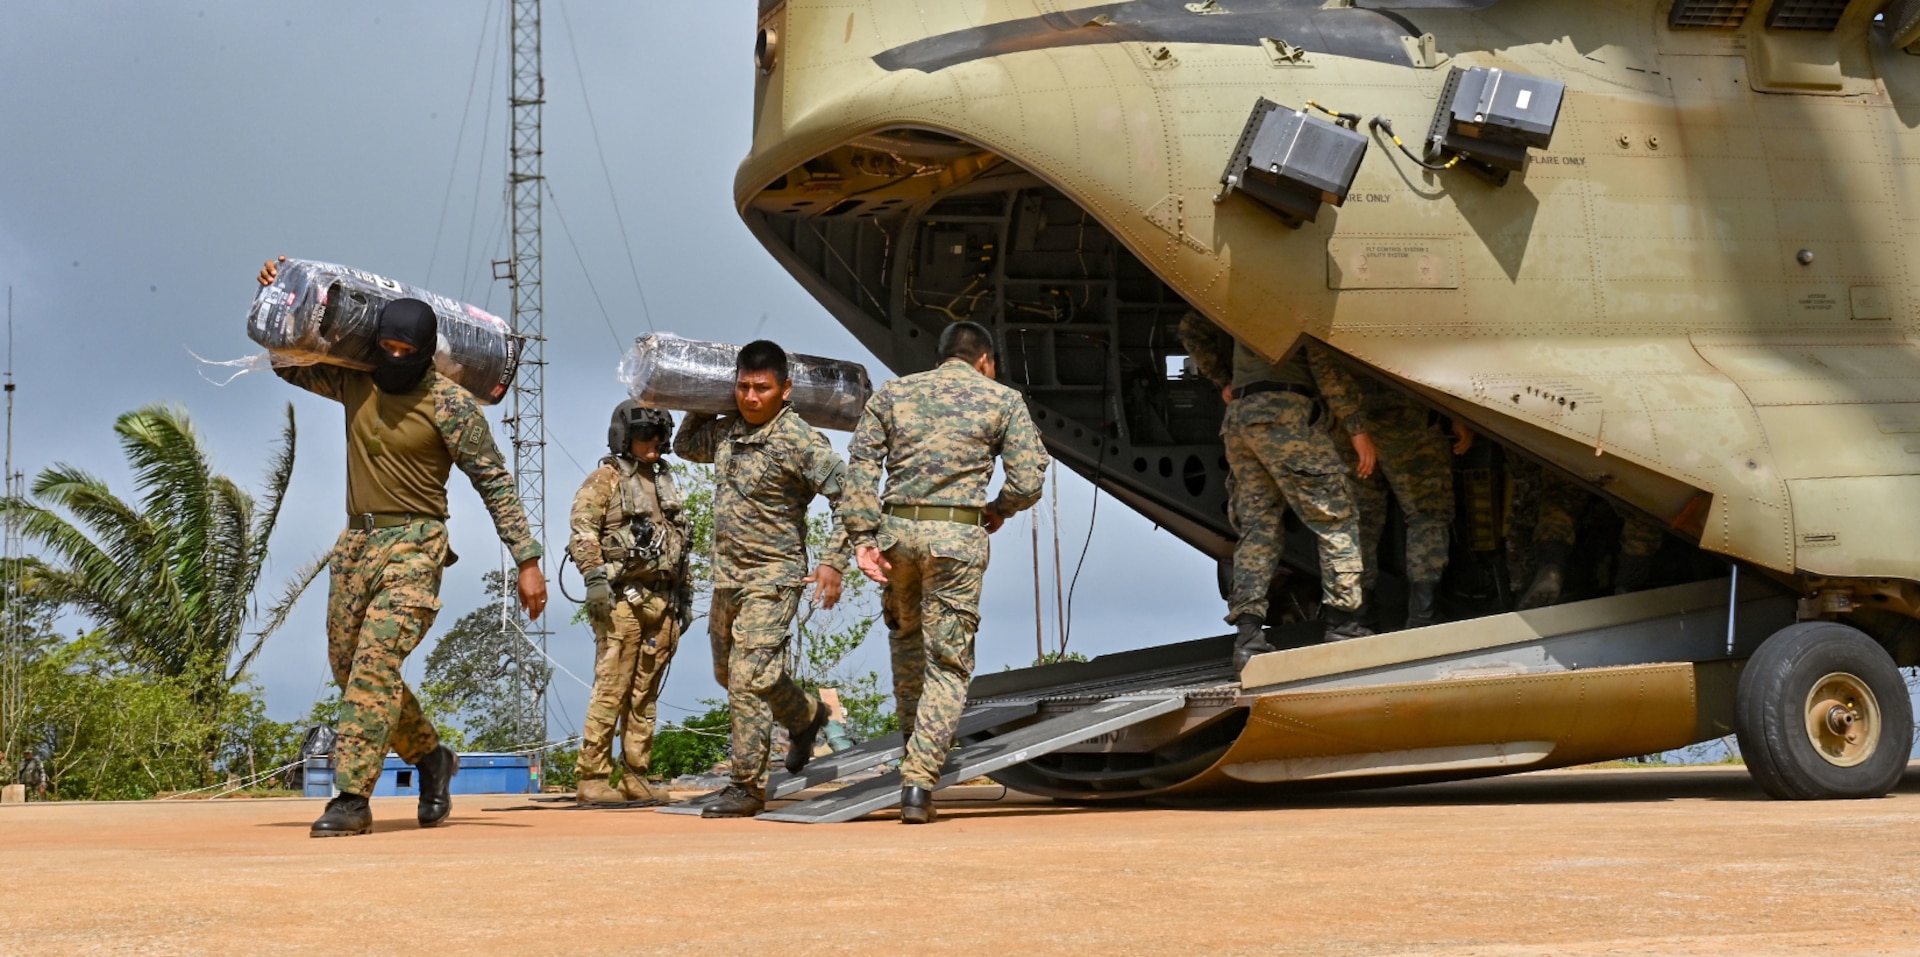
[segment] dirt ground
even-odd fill
[[[634,810],[533,809],[520,797],[458,797],[449,827],[417,830],[410,799],[377,800],[375,835],[314,841],[305,834],[322,801],[292,800],[0,806],[0,953],[11,954],[754,954],[1212,954],[1679,955],[1920,954],[1920,763],[1891,798],[1873,801],[1790,803],[1766,800],[1738,768],[1547,772],[1482,782],[1295,799],[1283,804],[1178,809],[1065,807],[972,787],[931,827],[909,828],[877,815],[845,826],[713,821]]]

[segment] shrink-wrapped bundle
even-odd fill
[[[428,303],[438,316],[435,368],[487,404],[498,403],[511,386],[520,356],[519,344],[505,321],[472,305],[356,269],[332,264],[290,259],[280,264],[276,281],[260,290],[248,315],[247,335],[272,353],[276,363],[323,363],[364,370],[372,369],[378,317],[386,302],[409,297]]]
[[[736,361],[740,346],[692,340],[668,334],[642,336],[621,363],[619,377],[633,399],[645,406],[699,413],[730,413],[736,411],[735,392]],[[818,428],[852,431],[857,425],[872,388],[867,371],[858,363],[790,353],[788,357],[792,407],[804,420]]]

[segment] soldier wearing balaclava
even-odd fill
[[[447,533],[447,482],[455,465],[465,473],[489,510],[499,535],[519,565],[517,592],[529,617],[538,618],[546,602],[546,585],[539,566],[543,548],[533,537],[509,471],[474,397],[432,368],[438,342],[436,313],[426,302],[404,298],[387,303],[379,314],[369,372],[324,364],[276,367],[275,372],[288,382],[344,405],[347,465],[347,524],[329,557],[328,648],[332,671],[343,693],[333,759],[336,796],[310,830],[314,838],[370,833],[371,814],[367,799],[380,776],[389,747],[418,770],[419,797],[417,820],[423,828],[442,823],[450,811],[450,780],[458,772],[458,757],[445,746],[401,677],[405,658],[420,642],[437,616],[442,569],[453,560]],[[275,281],[278,263],[269,260],[257,278],[263,287]]]

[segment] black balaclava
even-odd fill
[[[417,299],[399,299],[386,304],[381,311],[377,325],[373,380],[378,390],[390,394],[404,394],[412,391],[432,366],[437,345],[437,316],[429,305]],[[395,358],[378,345],[379,341],[391,339],[415,346],[415,351],[404,358]]]

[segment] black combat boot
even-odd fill
[[[1559,603],[1564,582],[1565,567],[1571,551],[1570,546],[1561,542],[1540,542],[1535,547],[1535,574],[1527,591],[1518,601],[1515,610],[1526,610]]]
[[[938,816],[933,803],[932,792],[925,788],[914,785],[907,785],[902,787],[901,804],[901,823],[906,824],[924,824],[933,822]]]
[[[443,744],[423,758],[417,765],[419,792],[417,817],[420,827],[433,827],[444,821],[451,811],[450,782],[460,769],[458,755]]]
[[[784,764],[788,773],[798,775],[811,760],[816,742],[831,719],[830,709],[822,701],[815,701],[815,715],[804,727],[792,733]]]
[[[311,826],[310,837],[314,838],[361,835],[370,833],[372,820],[368,800],[365,796],[342,792],[329,802],[324,812]]]
[[[1327,642],[1370,636],[1375,633],[1361,621],[1359,610],[1343,610],[1328,605],[1322,610],[1325,629],[1323,640]]]
[[[1381,627],[1378,622],[1378,608],[1377,589],[1363,589],[1361,606],[1353,613],[1354,620],[1367,629],[1371,633],[1380,631]]]
[[[1617,558],[1614,577],[1614,595],[1624,595],[1644,589],[1651,576],[1654,556],[1633,555],[1622,553]]]
[[[1234,643],[1233,662],[1236,674],[1243,670],[1252,657],[1277,650],[1265,638],[1264,619],[1250,614],[1242,614],[1233,621],[1237,631]]]
[[[1437,622],[1436,594],[1437,582],[1410,582],[1408,590],[1408,604],[1405,628],[1410,629],[1427,627]]]
[[[731,818],[756,816],[764,807],[764,799],[742,785],[730,784],[721,791],[719,799],[705,807],[702,812],[702,818]]]

